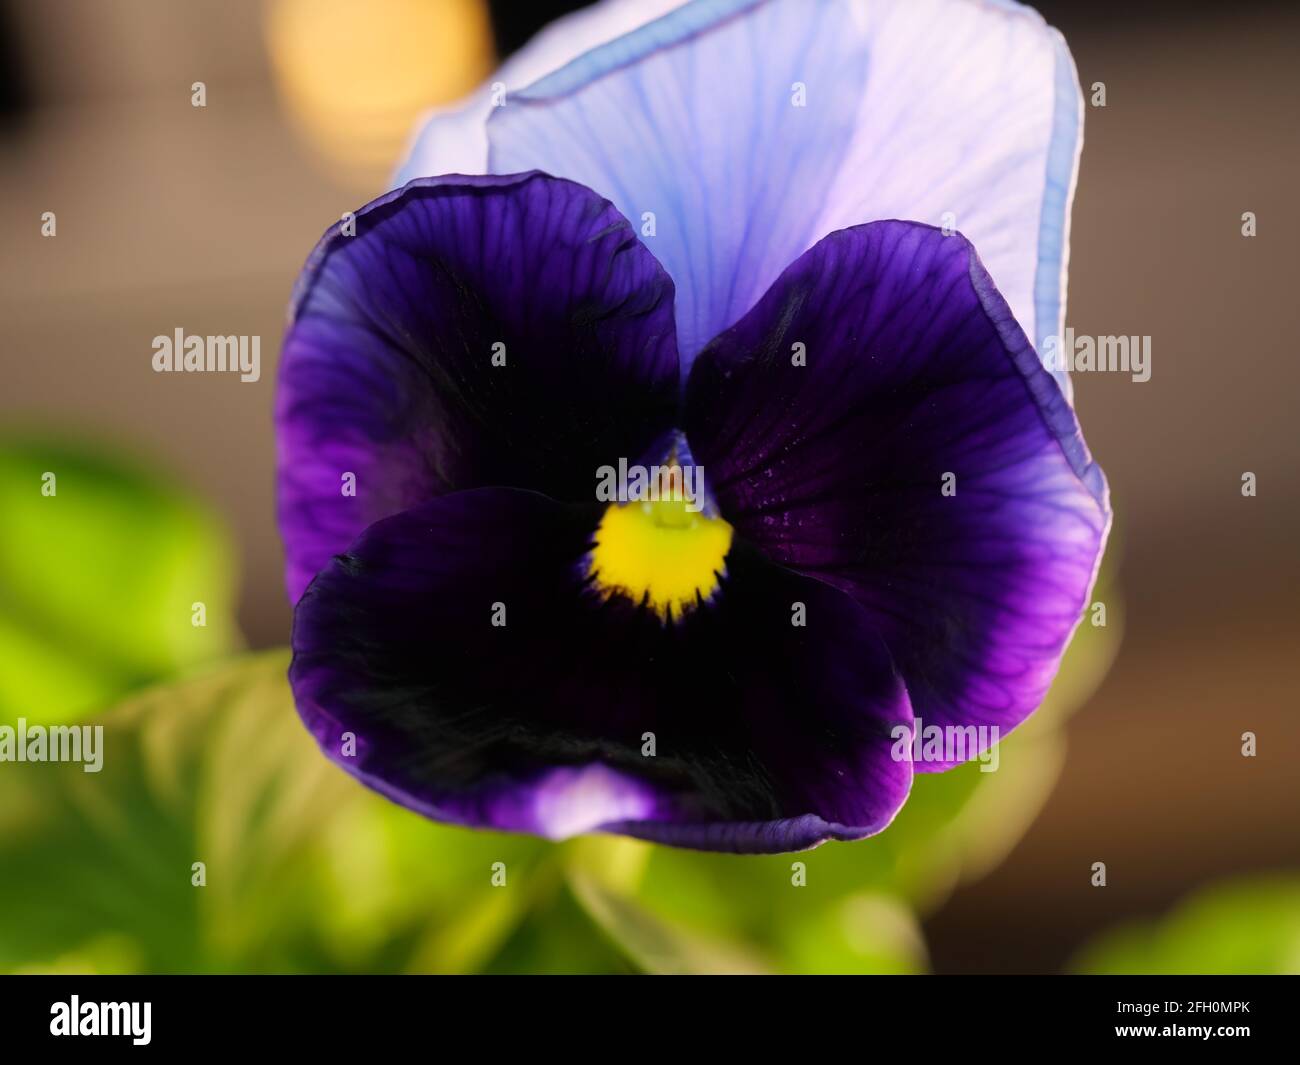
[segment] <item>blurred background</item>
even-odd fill
[[[0,767],[0,969],[159,969],[1000,971],[1300,971],[1300,454],[1293,406],[1300,389],[1296,284],[1300,11],[1290,4],[1038,4],[1067,37],[1085,90],[1104,81],[1106,107],[1088,107],[1074,219],[1067,323],[1078,333],[1152,335],[1151,381],[1116,374],[1076,375],[1076,403],[1090,446],[1110,478],[1117,520],[1100,597],[1109,605],[1106,630],[1082,629],[1042,718],[1010,739],[996,780],[961,772],[925,780],[898,823],[877,840],[812,851],[807,889],[790,887],[790,860],[695,856],[602,839],[556,845],[433,827],[374,799],[315,755],[297,723],[281,681],[289,629],[273,503],[272,385],[289,290],[306,254],[330,222],[381,192],[419,112],[465,94],[544,23],[580,3],[491,4],[477,0],[0,0],[0,305],[4,320],[0,434],[0,720],[103,720],[124,753],[97,778],[52,767]],[[152,373],[151,338],[175,330],[263,337],[260,383]],[[485,869],[499,859],[520,870],[517,890],[492,893]],[[57,517],[30,487],[59,470]],[[209,887],[191,887],[191,863],[211,869]],[[1242,757],[1242,732],[1258,735],[1258,756]],[[1244,211],[1256,212],[1258,236],[1241,236]],[[1258,496],[1242,497],[1244,471],[1258,475]],[[206,603],[207,626],[190,625],[193,601]],[[1092,863],[1106,862],[1107,886],[1092,886]],[[43,213],[55,212],[56,238],[42,237]],[[204,82],[206,107],[192,107],[194,82]]]

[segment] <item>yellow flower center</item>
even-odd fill
[[[713,596],[725,571],[725,559],[731,545],[733,530],[728,522],[690,508],[686,499],[673,498],[610,505],[596,531],[595,545],[589,557],[589,572],[595,586],[607,597],[616,593],[653,609],[664,622],[680,616]]]

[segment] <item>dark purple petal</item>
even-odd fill
[[[742,536],[778,561],[847,590],[865,608],[903,676],[915,715],[923,724],[1013,728],[1039,705],[1085,605],[1109,527],[1106,482],[1085,447],[1070,407],[1037,357],[965,238],[918,224],[892,221],[832,233],[794,263],[749,314],[701,353],[688,383],[685,428],[695,459],[705,467],[720,510]],[[944,476],[955,474],[955,495],[943,495]],[[922,769],[947,768],[951,761],[920,765]]]
[[[559,836],[601,828],[687,846],[752,852],[802,849],[829,838],[856,839],[883,829],[908,795],[912,766],[894,759],[893,729],[912,726],[906,693],[864,611],[839,590],[773,565],[734,544],[718,591],[674,623],[617,595],[603,599],[586,578],[586,560],[601,511],[596,506],[562,505],[530,491],[483,489],[453,494],[377,523],[318,576],[296,607],[290,677],[299,710],[326,755],[373,788],[436,820]],[[647,733],[654,733],[655,755],[642,754]],[[356,736],[355,757],[345,749],[348,732]],[[798,602],[807,625],[793,625]]]
[[[282,358],[276,414],[279,437],[279,513],[288,559],[288,591],[294,600],[326,562],[376,520],[452,491],[499,483],[535,489],[562,499],[592,498],[596,468],[621,456],[638,456],[670,423],[678,375],[671,281],[613,206],[580,185],[533,173],[508,177],[450,177],[418,180],[358,210],[352,237],[343,222],[329,231],[311,256],[298,283]],[[355,475],[355,497],[344,492],[347,474]]]

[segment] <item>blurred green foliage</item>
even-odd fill
[[[208,507],[152,471],[98,447],[24,437],[0,442],[0,724],[24,717],[33,724],[69,721],[106,705],[144,683],[172,675],[196,663],[228,654],[239,642],[232,615],[234,588],[233,554],[223,527]],[[191,623],[193,602],[205,604],[206,626]]]
[[[1135,923],[1111,930],[1081,952],[1070,967],[1077,972],[1097,974],[1300,974],[1300,877],[1279,874],[1229,881],[1202,889],[1161,920],[1150,923]]]
[[[79,764],[14,764],[0,775],[0,914],[0,966],[4,967],[178,972],[401,969],[451,929],[434,953],[472,968],[507,935],[518,914],[498,904],[517,900],[521,892],[483,893],[490,861],[505,860],[522,888],[545,851],[541,842],[465,833],[449,845],[449,834],[366,792],[321,756],[295,714],[285,678],[288,656],[280,652],[236,660],[198,676],[146,692],[94,721],[104,727],[104,769],[87,774]],[[192,884],[201,861],[205,886]],[[475,916],[469,903],[487,907]],[[445,927],[429,920],[443,914]]]

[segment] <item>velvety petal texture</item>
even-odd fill
[[[325,752],[348,771],[403,804],[439,820],[559,836],[599,828],[682,845],[748,852],[795,850],[832,838],[857,839],[883,829],[907,796],[912,766],[892,757],[894,730],[912,726],[907,694],[865,610],[830,586],[773,565],[742,545],[732,548],[718,593],[673,625],[624,597],[598,595],[585,570],[601,508],[557,503],[539,494],[504,488],[454,493],[377,523],[321,573],[298,604],[291,678],[301,715]]]
[[[503,173],[534,168],[572,178],[608,196],[632,222],[677,283],[677,322],[684,371],[702,346],[748,311],[788,263],[829,232],[874,220],[906,218],[959,230],[973,241],[1025,332],[1038,344],[1061,329],[1069,209],[1081,139],[1082,102],[1072,61],[1059,35],[1029,8],[1000,0],[697,0],[594,50],[519,92],[488,116],[489,171]],[[403,173],[420,171],[419,157]]]
[[[679,387],[671,281],[611,204],[578,185],[536,174],[423,179],[375,201],[329,231],[312,254],[295,291],[277,395],[279,513],[288,559],[288,594],[296,600],[313,576],[376,520],[453,490],[498,484],[541,490],[563,499],[591,499],[596,468],[624,456],[638,456],[669,423]]]
[[[967,240],[918,223],[884,222],[833,233],[790,266],[753,310],[700,354],[689,384],[684,425],[696,460],[704,466],[723,516],[772,559],[846,590],[864,608],[903,676],[915,715],[929,725],[994,725],[1010,731],[1039,705],[1087,601],[1110,522],[1105,481],[1086,450],[1070,407],[1040,361]],[[920,764],[920,769],[947,769],[951,761]]]

